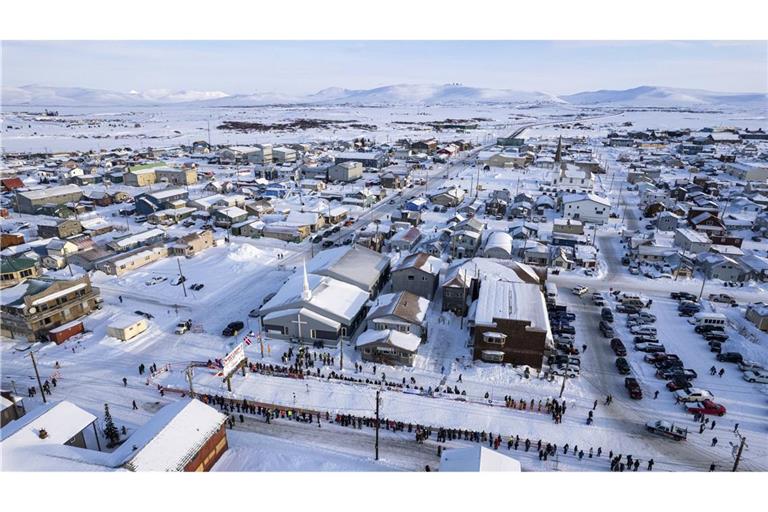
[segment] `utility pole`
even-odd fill
[[[189,386],[189,393],[191,398],[195,398],[195,394],[193,386],[193,368],[190,364],[185,370],[185,371]]]
[[[179,271],[179,273],[181,284],[183,288],[184,296],[187,297],[187,295],[184,276],[183,276],[179,258],[177,258],[177,262]]]
[[[697,300],[701,300],[703,293],[704,288],[707,278],[706,274],[704,274],[702,282],[702,284],[699,295]]]
[[[379,417],[380,403],[380,392],[378,389],[376,392],[376,402],[375,419],[376,423],[375,428],[375,460],[379,461],[379,437],[380,421]]]
[[[736,472],[738,468],[742,454],[744,448],[746,444],[746,438],[737,432],[738,437],[740,438],[740,442],[732,470],[732,472]]]
[[[47,403],[47,400],[45,396],[45,392],[42,385],[36,362],[34,355],[34,352],[30,352],[30,356],[32,361],[38,384],[40,389],[41,395],[44,403]]]

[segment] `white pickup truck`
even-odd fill
[[[687,439],[687,429],[685,428],[675,426],[674,424],[664,420],[658,420],[658,421],[646,423],[646,428],[649,432],[669,438],[678,441]]]
[[[674,392],[674,394],[676,401],[685,403],[690,402],[701,402],[705,400],[713,400],[714,398],[711,392],[703,389],[695,388],[691,388],[687,389],[681,389]]]

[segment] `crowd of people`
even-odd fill
[[[263,404],[244,399],[237,400],[216,395],[205,394],[197,396],[202,401],[218,408],[228,416],[227,422],[230,428],[234,428],[237,423],[243,423],[246,415],[262,417],[267,424],[276,418],[306,423],[316,423],[319,428],[323,421],[355,429],[376,428],[378,422],[379,428],[393,432],[406,432],[413,434],[415,443],[422,444],[431,439],[438,443],[438,457],[442,452],[444,443],[451,441],[464,441],[487,444],[489,449],[498,450],[505,444],[508,451],[537,451],[539,460],[544,462],[556,456],[572,456],[578,460],[603,458],[604,450],[600,447],[581,447],[568,443],[558,448],[558,444],[513,435],[456,428],[437,427],[382,418],[378,420],[374,417],[316,411]],[[605,459],[611,472],[638,471],[642,464],[641,460],[631,455],[615,454],[611,449]],[[563,408],[563,404],[552,400],[548,407],[553,411]],[[646,462],[646,471],[652,471],[655,461],[650,457]]]

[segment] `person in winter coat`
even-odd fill
[[[652,471],[653,466],[654,464],[654,460],[652,459],[651,458],[648,462],[647,469],[648,471]]]
[[[124,387],[127,387],[127,378],[123,377],[122,380],[122,381],[124,385]]]
[[[132,401],[132,406],[133,410],[137,410],[138,408],[135,400]]]
[[[711,444],[712,447],[716,446],[718,441],[716,437],[713,437]]]

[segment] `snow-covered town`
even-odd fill
[[[2,97],[2,292],[0,469],[7,471],[323,471],[696,472],[767,471],[768,458],[768,96],[649,86],[562,95],[453,85],[390,85],[366,89],[326,89],[309,95],[213,94],[163,96],[83,88],[4,85]]]

